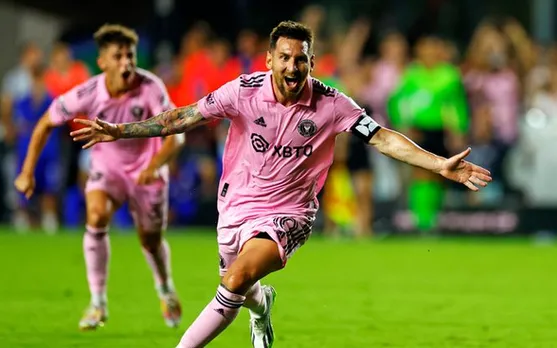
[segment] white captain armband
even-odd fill
[[[364,113],[358,117],[358,119],[354,125],[350,129],[351,133],[352,133],[359,138],[365,141],[365,142],[369,142],[372,138],[382,127],[374,121],[371,117]]]

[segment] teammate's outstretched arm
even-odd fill
[[[369,143],[379,150],[383,154],[406,163],[426,169],[439,174],[446,178],[463,184],[471,190],[476,191],[481,187],[485,187],[492,179],[489,171],[472,163],[463,160],[470,153],[471,149],[469,148],[454,156],[447,159],[436,155],[423,149],[409,139],[405,136],[395,131],[381,127],[369,141]]]
[[[18,175],[14,183],[17,190],[25,195],[28,199],[32,196],[35,186],[34,173],[40,155],[52,131],[57,125],[52,122],[48,112],[46,112],[37,123],[33,131],[31,139],[28,147],[27,152],[21,171]]]
[[[82,148],[88,148],[100,142],[110,142],[122,138],[139,138],[165,136],[174,134],[183,133],[195,127],[208,122],[198,110],[197,103],[166,111],[144,121],[138,122],[114,124],[95,119],[94,121],[82,119],[74,119],[75,122],[86,125],[86,127],[70,133],[75,141],[88,141]]]

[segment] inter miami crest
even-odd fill
[[[139,106],[134,106],[131,108],[131,112],[132,114],[135,119],[141,119],[144,113],[144,111],[143,107]]]
[[[307,119],[301,121],[298,126],[298,130],[300,134],[304,137],[310,137],[314,135],[317,131],[317,127],[315,123],[312,121]]]

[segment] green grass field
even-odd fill
[[[274,317],[277,348],[326,347],[451,347],[557,347],[557,249],[553,246],[538,247],[525,239],[456,239],[426,240],[399,238],[364,243],[325,240],[315,236],[291,260],[286,269],[265,279],[276,287],[278,294]],[[78,332],[77,323],[88,300],[81,248],[81,235],[77,233],[56,236],[0,234],[0,347],[54,347],[58,348],[75,347],[175,347],[186,327],[213,296],[218,282],[218,259],[214,232],[198,233],[189,235],[169,234],[173,255],[174,277],[184,306],[184,320],[179,330],[165,328],[161,318],[151,275],[133,234],[112,234],[112,256],[109,285],[110,320],[104,328],[95,332]],[[243,310],[231,327],[208,347],[249,347],[248,314]]]

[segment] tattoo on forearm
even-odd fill
[[[164,136],[181,133],[200,124],[205,120],[198,110],[196,103],[188,106],[174,109],[166,111],[158,115],[141,122],[127,123],[119,125],[120,135],[123,138],[132,138],[149,137]]]

